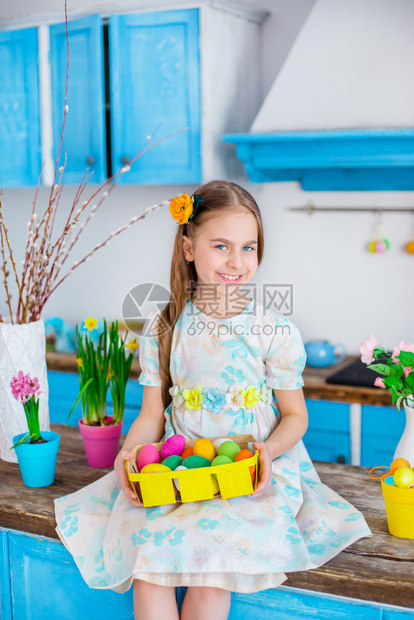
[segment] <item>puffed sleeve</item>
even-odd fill
[[[140,384],[150,386],[163,386],[159,372],[159,353],[158,340],[156,336],[150,334],[152,333],[148,329],[148,321],[151,320],[149,316],[146,322],[142,333],[139,340],[139,361],[141,369],[141,373],[138,380]]]
[[[265,374],[266,384],[273,389],[282,389],[291,390],[301,388],[304,384],[302,374],[306,361],[306,354],[301,336],[297,327],[285,317],[274,314],[275,320],[275,326],[268,351],[264,361],[265,365]]]

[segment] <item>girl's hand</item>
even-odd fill
[[[131,505],[139,507],[140,505],[130,484],[127,474],[125,465],[126,461],[134,458],[134,453],[127,451],[122,451],[117,456],[114,464],[114,468],[120,483],[121,487],[128,499]]]
[[[261,441],[253,443],[253,448],[259,450],[260,472],[260,477],[259,482],[253,494],[255,496],[262,492],[266,488],[270,481],[272,476],[272,460],[271,456],[270,451],[265,442]]]

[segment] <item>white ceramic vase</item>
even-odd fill
[[[413,468],[414,466],[414,397],[408,400],[410,404],[404,403],[404,408],[406,419],[406,425],[402,436],[397,446],[394,456],[394,460],[397,458],[403,458],[407,460]]]
[[[9,462],[17,463],[17,457],[14,450],[9,450],[13,443],[12,438],[16,435],[29,432],[23,405],[13,397],[10,385],[13,376],[20,371],[33,377],[37,377],[40,384],[41,393],[39,397],[39,416],[40,430],[50,431],[48,400],[48,388],[46,358],[46,347],[44,321],[40,320],[25,324],[15,324],[0,322],[0,458]]]

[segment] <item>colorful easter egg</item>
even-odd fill
[[[233,462],[240,451],[241,450],[237,443],[231,440],[227,440],[227,441],[221,444],[218,450],[218,454],[228,456]]]
[[[217,481],[217,477],[216,475],[212,475],[211,477],[213,486],[213,494],[216,495],[219,491],[219,486]]]
[[[410,254],[414,254],[414,241],[411,241],[407,243],[406,248],[406,252]]]
[[[141,471],[140,473],[159,473],[168,471],[172,470],[168,467],[160,463],[150,463],[152,464],[145,465]]]
[[[156,447],[152,444],[146,444],[140,451],[137,457],[137,464],[139,472],[147,465],[153,463],[160,463],[160,456]]]
[[[414,474],[413,470],[408,467],[399,467],[394,473],[394,481],[397,487],[403,488],[407,488],[409,486],[414,483]]]
[[[230,457],[223,455],[221,455],[214,458],[211,464],[211,466],[216,466],[228,464],[232,464],[233,462]],[[217,479],[217,475],[213,473],[213,477]]]
[[[162,461],[162,464],[165,465],[174,471],[180,465],[182,465],[183,460],[181,456],[177,455],[171,455]]]
[[[197,456],[201,456],[211,461],[213,460],[216,455],[216,450],[212,442],[205,438],[201,438],[196,441],[193,447],[193,454]]]
[[[390,468],[390,474],[394,474],[394,473],[398,468],[403,467],[410,467],[410,463],[405,459],[401,457],[400,457],[392,461]]]
[[[201,456],[194,455],[188,457],[183,461],[183,465],[187,468],[189,469],[193,469],[205,467],[210,467],[211,465],[211,461]]]
[[[375,252],[381,254],[386,252],[387,251],[387,247],[384,241],[382,240],[377,240],[375,246]]]
[[[179,435],[174,435],[168,439],[164,442],[161,448],[160,455],[161,453],[161,459],[163,460],[169,456],[174,455],[180,455],[184,449],[186,440],[184,436],[177,434]]]
[[[189,448],[185,448],[181,454],[182,459],[184,460],[188,457],[193,455],[193,448],[191,447],[187,447]]]
[[[179,479],[173,479],[175,487],[176,487],[179,492],[180,490]],[[187,470],[187,468],[185,466],[181,465],[179,465],[176,469],[175,471],[180,471]]]
[[[237,462],[243,460],[248,459],[253,457],[253,455],[249,450],[243,449],[237,455],[235,461]],[[253,483],[255,479],[255,465],[253,465],[249,467],[250,476],[252,481]]]
[[[371,241],[369,244],[369,251],[373,253],[377,252],[376,251],[376,241]]]
[[[218,453],[218,450],[221,444],[227,441],[228,441],[228,437],[223,437],[217,439],[212,442],[216,450],[216,453]]]

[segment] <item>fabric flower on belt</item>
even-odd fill
[[[186,194],[181,194],[183,195],[178,196],[171,201],[169,209],[172,216],[177,222],[179,224],[185,224],[189,219],[193,211],[193,202],[190,196]]]
[[[260,397],[256,389],[253,385],[249,385],[244,391],[244,400],[243,407],[245,408],[252,409],[259,400]]]
[[[230,386],[230,387],[226,395],[226,399],[227,407],[234,411],[237,411],[244,406],[244,396],[245,390],[243,390],[239,384],[234,384]]]
[[[185,405],[187,409],[192,410],[196,410],[200,409],[203,402],[204,398],[202,391],[202,386],[197,384],[194,388],[190,389],[186,389],[182,392],[185,401]]]
[[[170,394],[173,398],[173,403],[174,407],[179,407],[183,404],[184,400],[182,393],[177,385],[175,385],[168,389]]]
[[[226,401],[224,396],[218,388],[204,388],[203,391],[204,398],[203,407],[211,411],[216,414],[219,414]]]

